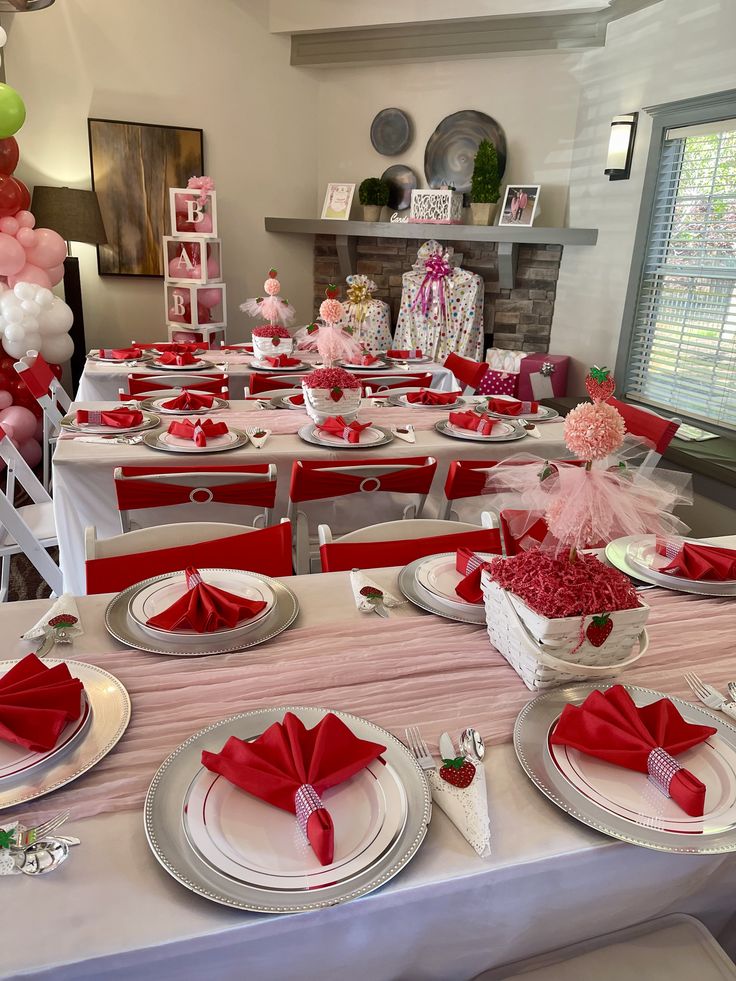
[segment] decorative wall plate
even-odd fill
[[[412,169],[404,165],[398,164],[388,167],[380,177],[389,184],[389,196],[388,207],[394,210],[404,210],[410,207],[412,190],[418,188],[418,178]]]
[[[499,177],[503,176],[506,165],[506,142],[503,130],[493,118],[477,110],[462,110],[448,116],[441,121],[428,141],[425,149],[424,166],[426,179],[430,188],[437,188],[446,183],[453,184],[457,192],[468,193],[470,189],[475,155],[482,139],[487,139],[495,145],[498,157]]]
[[[401,109],[391,107],[380,111],[372,121],[370,132],[371,143],[378,153],[388,156],[394,156],[405,151],[410,144],[413,136],[413,127],[410,119]]]

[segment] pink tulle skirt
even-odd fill
[[[306,326],[295,333],[295,340],[299,351],[316,351],[324,363],[328,365],[334,364],[339,361],[358,362],[363,353],[361,345],[354,336],[346,331],[339,325],[320,323],[318,330],[308,333]]]
[[[249,298],[240,305],[240,309],[252,317],[262,317],[272,325],[278,324],[287,327],[294,322],[296,312],[293,306],[278,296],[267,296],[256,298]]]

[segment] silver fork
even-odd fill
[[[728,702],[714,686],[704,683],[695,672],[689,672],[684,675],[685,681],[697,698],[701,701],[708,707],[714,710],[722,712],[732,718],[736,719],[736,702]]]
[[[61,812],[52,818],[34,827],[26,829],[13,844],[13,848],[23,849],[33,844],[38,840],[48,836],[66,822],[71,813],[67,810]]]
[[[436,765],[430,753],[429,749],[418,728],[415,726],[405,728],[407,745],[415,757],[422,770],[432,770],[436,769]]]

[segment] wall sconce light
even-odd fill
[[[637,112],[614,117],[611,124],[611,129],[606,167],[604,173],[612,180],[627,180],[630,176],[638,114]]]

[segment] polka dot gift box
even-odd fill
[[[520,368],[526,352],[490,348],[486,353],[486,360],[489,365],[489,369],[477,388],[477,394],[486,395],[506,395],[518,398],[519,390]]]

